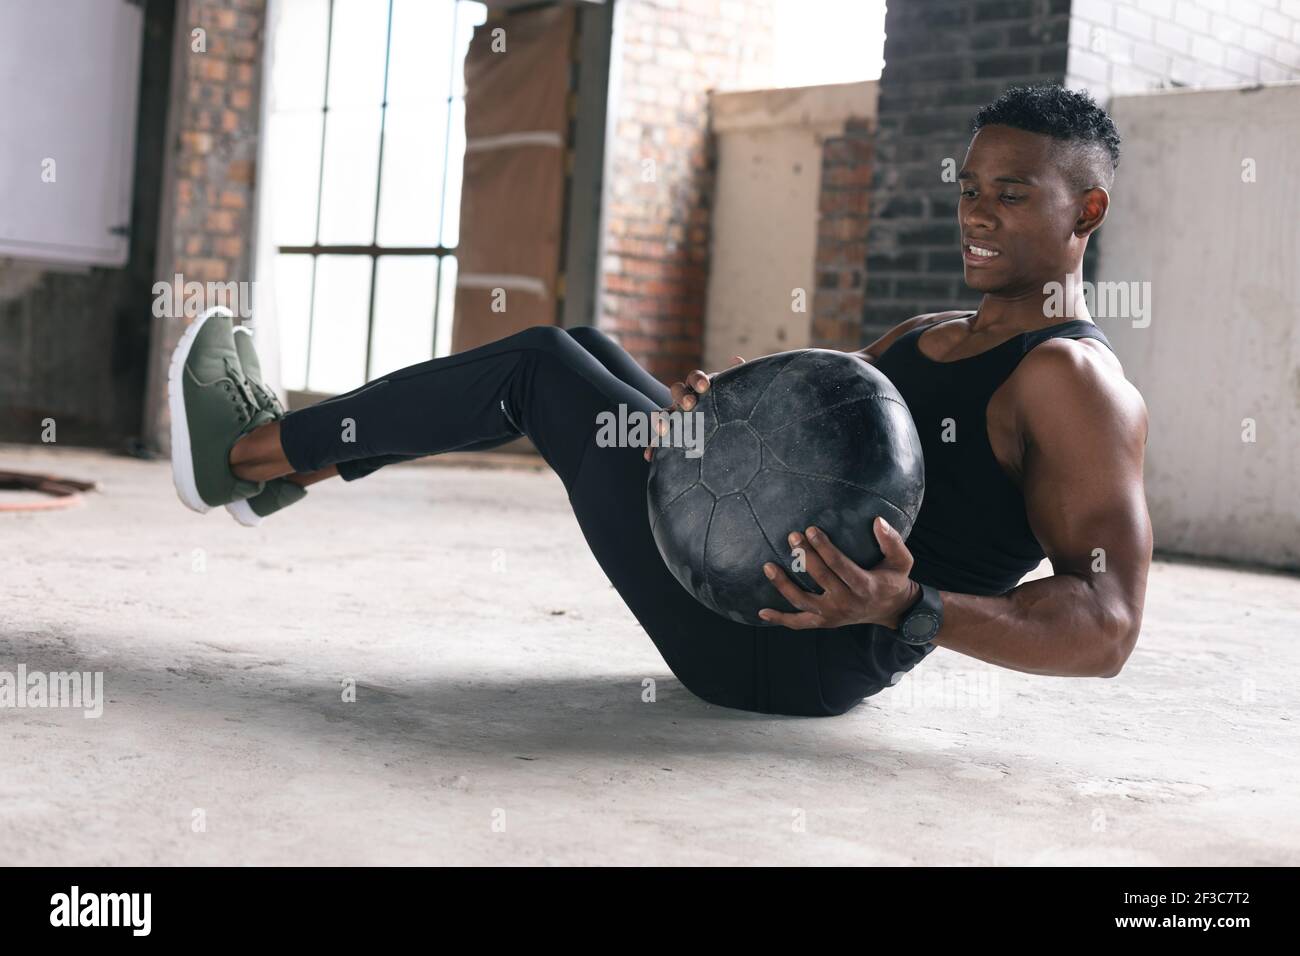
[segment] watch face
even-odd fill
[[[934,615],[924,612],[920,612],[910,616],[904,626],[904,635],[911,640],[928,640],[936,633],[938,621]]]

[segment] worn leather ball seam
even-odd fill
[[[747,421],[754,413],[765,396],[767,392],[779,377],[809,355],[812,352],[808,351],[793,358],[784,365],[763,388],[755,399],[749,410],[745,415],[743,419],[732,419],[735,420],[743,420]]]

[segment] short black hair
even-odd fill
[[[1070,90],[1058,85],[1032,85],[1008,87],[996,100],[980,109],[973,118],[972,135],[985,126],[1001,125],[1033,133],[1048,135],[1061,142],[1069,151],[1067,175],[1072,184],[1083,190],[1097,184],[1110,188],[1119,163],[1121,138],[1113,121],[1086,90]]]

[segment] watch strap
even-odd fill
[[[921,596],[903,616],[897,632],[900,639],[909,644],[922,645],[930,643],[938,633],[943,621],[943,607],[940,592],[936,589],[921,583]]]

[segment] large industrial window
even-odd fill
[[[278,0],[274,17],[266,179],[262,185],[264,214],[271,217],[266,234],[275,248],[274,280],[283,385],[292,390],[335,393],[356,387],[374,375],[449,352],[454,299],[464,134],[463,64],[472,32],[486,17],[485,5],[467,0]]]

